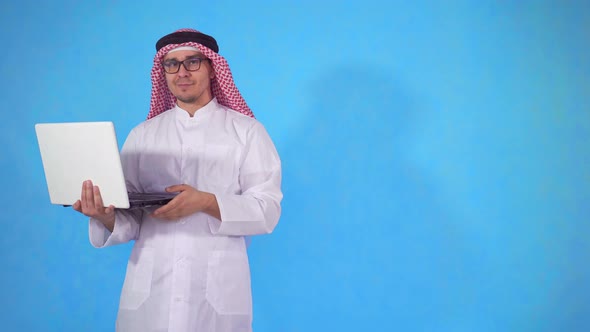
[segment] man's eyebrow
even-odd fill
[[[180,60],[175,57],[168,58],[163,60],[164,61],[171,61],[169,60],[178,61],[183,61],[188,59],[192,59],[199,58],[206,59],[206,57],[202,54],[198,53],[200,54],[196,54],[185,57],[183,60]]]

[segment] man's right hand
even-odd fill
[[[115,209],[113,205],[105,208],[101,197],[99,188],[98,186],[94,186],[90,180],[85,180],[82,186],[81,199],[77,201],[73,204],[73,209],[89,217],[99,220],[109,231],[113,232],[115,221]]]

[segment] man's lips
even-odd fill
[[[177,86],[182,88],[191,86],[192,84],[192,82],[177,82],[176,84]]]

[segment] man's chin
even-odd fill
[[[193,97],[187,97],[177,96],[176,99],[181,102],[189,104],[195,103],[198,99],[199,98]]]

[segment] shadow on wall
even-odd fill
[[[469,325],[473,299],[470,294],[471,281],[465,276],[476,257],[466,249],[466,242],[440,201],[440,190],[433,179],[415,166],[408,158],[416,125],[429,111],[410,89],[396,81],[394,74],[369,65],[355,64],[356,69],[345,67],[328,70],[311,82],[310,111],[297,139],[284,154],[284,185],[287,203],[282,219],[291,221],[281,224],[281,232],[292,234],[304,232],[305,243],[286,244],[289,255],[285,279],[297,279],[297,288],[310,290],[296,307],[311,320],[344,317],[336,323],[347,330],[351,328],[366,329],[370,321],[380,330],[401,326],[415,330],[435,330],[443,321]]]

